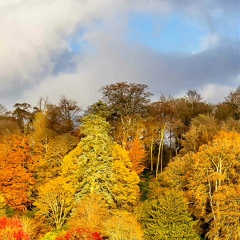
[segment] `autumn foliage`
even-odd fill
[[[94,193],[91,193],[87,195],[80,201],[79,201],[77,205],[73,211],[71,216],[69,218],[68,225],[72,228],[79,228],[81,229],[86,228],[90,231],[92,232],[96,231],[101,233],[105,233],[104,222],[103,220],[107,219],[109,214],[108,213],[107,205],[102,196]]]
[[[240,120],[240,87],[227,98],[225,102],[214,106],[205,103],[196,91],[188,91],[187,96],[178,98],[161,96],[158,102],[151,103],[147,85],[122,83],[105,86],[101,89],[103,98],[80,115],[77,103],[62,96],[60,103],[56,105],[40,99],[38,106],[33,108],[27,103],[14,104],[14,112],[0,111],[0,240],[71,240],[75,239],[94,240],[109,239],[113,240],[192,239],[202,239],[217,240],[240,239]]]
[[[102,240],[102,239],[99,233],[95,232],[92,232],[86,229],[81,228],[77,228],[79,229],[72,230],[68,232],[63,236],[61,237],[57,237],[56,240]]]
[[[132,163],[132,170],[133,170],[138,174],[142,173],[143,172],[145,167],[144,165],[145,151],[143,143],[137,138],[133,141],[128,143],[128,145],[129,157]]]
[[[22,221],[16,218],[11,218],[3,217],[1,218],[0,219],[0,239],[15,240],[30,240],[30,238],[27,233],[24,232],[23,227]]]
[[[26,210],[31,204],[31,189],[35,182],[32,172],[31,172],[33,161],[32,157],[30,153],[30,144],[28,138],[17,135],[10,135],[5,137],[0,144],[0,191],[2,192],[7,204],[15,209]]]

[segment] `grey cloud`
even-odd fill
[[[94,39],[98,54],[92,59],[87,62],[93,62],[96,68],[101,68],[99,75],[103,72],[110,81],[122,81],[125,79],[132,81],[148,82],[153,85],[153,89],[161,89],[165,92],[175,92],[187,88],[199,87],[205,84],[210,83],[227,84],[225,83],[233,84],[235,79],[240,73],[240,50],[238,42],[234,43],[229,42],[221,44],[217,47],[193,54],[164,54],[142,46],[124,44],[115,39],[109,39],[105,36],[100,36]],[[158,88],[155,87],[159,84]],[[102,76],[100,79],[104,79]]]
[[[219,37],[218,47],[212,48],[204,48],[204,51],[193,54],[184,55],[175,53],[167,55],[139,45],[131,45],[124,42],[124,32],[127,19],[131,11],[152,12],[160,14],[178,11],[191,17],[196,17],[211,24],[214,34],[218,35],[218,28],[221,23],[215,20],[214,16],[218,11],[229,14],[230,18],[225,17],[226,26],[231,25],[237,20],[236,10],[240,4],[239,0],[220,1],[162,0],[103,0],[99,1],[93,0],[82,1],[78,0],[54,0],[50,1],[40,0],[36,1],[20,0],[17,6],[10,0],[4,4],[0,5],[0,25],[1,29],[0,50],[1,54],[0,65],[0,71],[1,103],[9,107],[16,102],[30,102],[33,106],[40,97],[49,96],[50,100],[57,101],[62,94],[75,99],[82,105],[86,106],[97,100],[100,96],[98,89],[103,85],[121,81],[146,83],[151,87],[151,91],[158,97],[161,93],[176,95],[189,89],[199,89],[208,94],[208,99],[213,99],[212,87],[217,86],[223,92],[223,87],[236,86],[240,68],[239,63],[240,56],[239,49],[239,41],[233,44],[230,40],[225,42]],[[86,29],[86,33],[82,36],[92,47],[92,52],[82,52],[78,55],[69,49],[67,38],[74,35],[82,27]],[[95,29],[91,23],[99,20],[108,30]],[[119,18],[123,19],[123,26],[119,28]]]
[[[150,89],[154,94],[156,100],[161,94],[178,96],[190,89],[195,89],[200,91],[207,100],[212,101],[220,101],[224,99],[231,86],[236,86],[236,80],[240,73],[240,52],[237,44],[231,44],[208,50],[194,54],[182,55],[184,54],[164,54],[142,46],[132,45],[121,42],[117,36],[113,37],[105,34],[100,33],[89,40],[95,48],[95,52],[90,54],[87,52],[78,65],[75,73],[65,73],[44,79],[30,91],[25,91],[24,98],[28,100],[34,99],[36,103],[36,96],[50,96],[55,102],[62,93],[75,99],[85,107],[92,103],[101,97],[99,91],[100,87],[107,84],[123,81],[149,84]]]

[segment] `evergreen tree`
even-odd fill
[[[65,156],[62,167],[62,174],[66,179],[67,182],[71,184],[72,188],[76,188],[76,198],[78,201],[84,198],[88,193],[94,193],[102,196],[110,206],[120,208],[131,210],[138,203],[139,197],[139,178],[135,171],[132,171],[132,165],[128,155],[128,152],[114,142],[110,134],[110,125],[105,119],[97,115],[87,115],[82,119],[82,123],[80,130],[84,136],[75,149]]]
[[[142,207],[141,220],[147,239],[170,240],[176,239],[178,240],[183,239],[190,240],[194,240],[199,239],[198,235],[194,232],[193,227],[195,222],[191,218],[188,212],[187,202],[183,196],[182,192],[176,192],[173,190],[167,190],[164,194],[160,195],[158,199],[145,201]]]
[[[86,135],[79,143],[78,147],[82,149],[82,154],[78,158],[78,170],[77,174],[78,180],[78,190],[77,197],[78,199],[83,197],[87,194],[92,192],[104,195],[104,196],[108,203],[113,203],[114,199],[111,190],[113,180],[113,166],[112,147],[113,141],[109,135],[110,125],[102,118],[96,115],[89,115],[83,118],[83,123],[80,129],[82,134]]]

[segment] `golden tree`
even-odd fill
[[[39,187],[39,196],[35,203],[34,203],[38,210],[37,214],[41,216],[45,216],[49,224],[59,230],[65,223],[71,211],[74,206],[74,200],[73,195],[74,193],[71,188],[66,184],[64,179],[60,177],[52,180]]]
[[[99,195],[94,193],[90,193],[77,203],[70,218],[69,217],[68,225],[69,225],[71,229],[81,228],[82,229],[87,229],[91,231],[92,232],[98,232],[102,234],[106,233],[105,232],[104,223],[108,217],[109,214],[106,202],[103,198],[103,197]]]
[[[112,216],[105,222],[106,231],[107,235],[110,239],[121,240],[144,240],[143,235],[144,237],[143,231],[140,224],[137,220],[135,216],[133,214],[126,211],[120,210],[116,210],[118,211],[113,212]]]
[[[239,183],[240,177],[239,173],[240,167],[240,134],[233,132],[220,132],[213,140],[212,142],[207,145],[201,146],[199,152],[193,155],[194,163],[188,186],[189,192],[189,196],[191,196],[194,203],[195,213],[199,217],[204,217],[206,221],[208,221],[210,225],[210,229],[207,235],[212,239],[238,239],[239,237],[240,201],[239,194],[240,187]]]
[[[138,185],[140,181],[139,177],[135,171],[132,171],[132,163],[129,158],[128,153],[127,151],[123,149],[120,145],[116,144],[113,147],[113,153],[112,153],[114,161],[113,168],[113,185],[111,189],[113,195],[118,208],[126,209],[130,211],[132,211],[135,206],[139,203],[140,190]]]

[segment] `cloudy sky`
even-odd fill
[[[78,101],[79,105],[86,107],[101,98],[99,90],[103,85],[124,81],[147,84],[157,100],[161,94],[170,95],[176,97],[184,95],[190,89],[199,91],[207,102],[221,102],[231,90],[235,90],[240,84],[240,0],[109,0],[0,0],[0,27],[1,31],[0,46],[0,103],[10,109],[15,103],[27,102],[35,106],[40,97],[48,97],[50,102],[57,103],[61,95]]]

